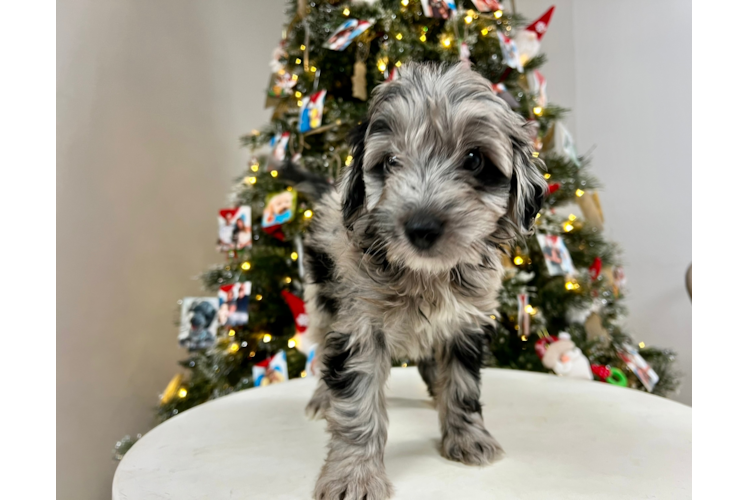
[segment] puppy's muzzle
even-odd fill
[[[406,235],[410,242],[417,248],[421,250],[427,250],[431,248],[442,235],[444,232],[444,222],[435,216],[427,213],[420,212],[416,212],[405,222],[404,229]]]

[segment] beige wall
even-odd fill
[[[62,500],[98,500],[110,497],[110,484],[115,465],[109,457],[114,442],[124,434],[148,430],[158,394],[177,370],[176,361],[185,354],[177,346],[174,322],[177,301],[181,296],[200,293],[199,283],[190,279],[221,259],[214,251],[216,210],[224,204],[233,178],[246,167],[246,153],[239,149],[238,137],[267,121],[263,96],[271,51],[280,38],[285,1],[244,0],[218,2],[177,0],[61,0],[58,4],[58,277],[57,428],[58,498]]]

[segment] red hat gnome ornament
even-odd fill
[[[306,312],[304,301],[297,296],[286,290],[282,290],[281,294],[291,310],[296,325],[297,333],[294,337],[295,344],[296,349],[303,353],[307,358],[305,370],[307,375],[319,375],[319,367],[317,353],[317,344],[311,341],[306,333],[309,323],[309,317]]]
[[[306,312],[304,303],[302,299],[287,290],[282,290],[281,294],[290,309],[294,319],[297,333],[294,339],[296,342],[297,349],[305,354],[308,354],[309,346],[305,335],[309,322],[309,317]]]
[[[569,334],[565,332],[561,332],[558,337],[551,336],[539,339],[535,345],[536,352],[545,367],[554,371],[557,375],[565,377],[593,380],[593,376],[589,361],[571,339]]]
[[[551,6],[543,15],[520,31],[515,37],[514,40],[520,56],[520,60],[523,65],[531,59],[537,56],[540,50],[540,43],[549,26],[555,7]]]

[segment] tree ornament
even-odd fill
[[[600,365],[591,365],[591,370],[595,376],[610,384],[625,387],[629,384],[626,375],[618,368]]]
[[[593,380],[593,377],[589,361],[571,339],[570,335],[565,332],[561,332],[558,337],[550,336],[539,339],[535,344],[536,353],[542,361],[543,366],[554,371],[557,375],[566,377]]]
[[[182,383],[183,375],[178,373],[169,382],[160,398],[160,402],[162,405],[167,404],[175,397]]]
[[[594,340],[599,339],[605,344],[609,343],[610,335],[603,325],[601,316],[595,311],[589,313],[584,321],[585,332],[588,340]]]
[[[516,69],[521,74],[524,70],[515,41],[499,30],[496,31],[500,46],[504,63],[507,67]]]
[[[540,51],[540,43],[543,37],[546,32],[556,6],[552,6],[540,17],[520,31],[515,37],[516,46],[519,53],[519,58],[522,65],[526,64],[529,60],[537,56]]]
[[[602,268],[602,261],[600,257],[596,256],[593,262],[589,268],[589,274],[592,281],[596,280],[600,275]]]
[[[638,350],[629,344],[622,344],[617,352],[618,356],[637,377],[648,392],[652,392],[659,380],[659,376],[643,358],[639,353]]]
[[[294,338],[297,350],[308,356],[311,346],[311,344],[306,333],[309,323],[309,317],[306,311],[304,302],[301,298],[286,290],[282,290],[281,295],[289,307],[293,316],[296,327],[296,334]]]
[[[604,229],[604,218],[599,199],[599,194],[596,191],[592,192],[586,192],[581,196],[575,197],[575,201],[580,208],[587,224],[600,230]]]
[[[272,357],[255,364],[252,368],[252,373],[255,387],[261,386],[265,386],[286,381],[289,379],[286,354],[284,351],[280,351]]]

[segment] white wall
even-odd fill
[[[594,147],[594,167],[606,187],[601,200],[606,219],[606,233],[623,247],[626,264],[630,331],[646,343],[672,347],[678,351],[679,367],[684,375],[680,394],[675,399],[691,404],[691,304],[685,288],[685,272],[692,258],[691,105],[691,2],[673,0],[616,2],[612,1],[576,0],[574,7],[576,86],[576,134],[579,150],[586,151]]]
[[[110,498],[111,478],[116,465],[110,458],[111,447],[123,434],[149,430],[157,397],[177,369],[176,361],[185,355],[177,346],[175,320],[176,301],[184,295],[200,293],[199,283],[190,279],[221,259],[214,251],[217,209],[224,204],[232,179],[246,167],[246,153],[239,148],[239,136],[267,122],[263,93],[267,81],[270,55],[280,38],[285,1],[238,0],[217,2],[177,0],[62,0],[58,2],[58,266],[57,457],[58,499],[87,500]]]
[[[542,47],[550,60],[543,70],[548,80],[549,100],[572,110],[566,121],[576,140],[578,151],[583,154],[591,152],[593,173],[605,184],[600,196],[606,221],[605,232],[608,238],[619,243],[623,249],[628,288],[626,302],[630,311],[627,322],[628,330],[638,342],[676,349],[678,356],[678,369],[684,374],[681,389],[674,399],[691,404],[691,304],[685,288],[685,273],[691,258],[691,2],[679,0],[635,0],[624,2],[608,0],[517,0],[517,8],[529,19],[533,19],[555,3],[556,10]]]

